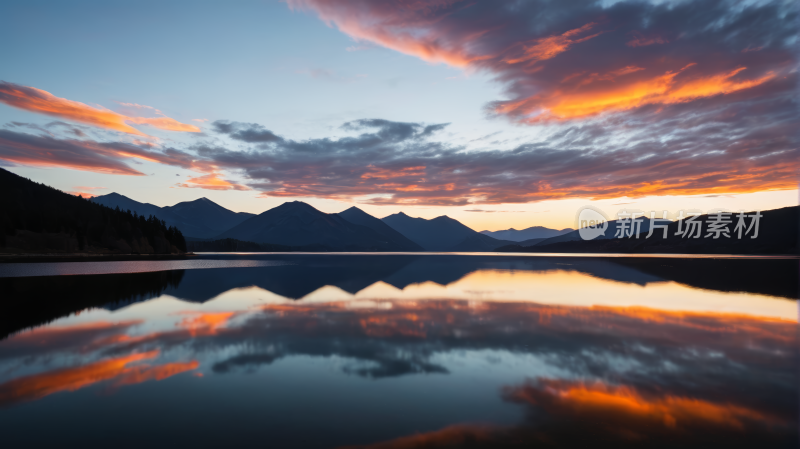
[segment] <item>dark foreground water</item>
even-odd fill
[[[0,265],[0,447],[366,447],[373,448],[530,447],[798,447],[798,260],[782,259],[635,258],[444,255],[208,255],[193,261]]]

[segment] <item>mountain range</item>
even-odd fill
[[[230,238],[246,241],[294,246],[303,246],[319,244],[334,250],[355,251],[421,251],[421,247],[377,219],[354,207],[340,214],[326,214],[303,202],[296,201],[285,203],[248,219],[219,235],[220,239]],[[348,216],[359,223],[351,222],[343,217]]]
[[[447,216],[441,216],[433,219],[413,218],[401,212],[379,219],[356,207],[352,207],[340,213],[329,214],[320,211],[308,204],[300,201],[288,202],[257,215],[233,212],[205,198],[164,207],[138,202],[116,193],[91,198],[93,202],[113,208],[135,212],[141,215],[154,215],[182,231],[191,245],[192,240],[214,241],[223,240],[299,248],[322,247],[336,251],[491,251],[496,248],[516,242],[509,240],[501,240],[478,232]],[[557,234],[561,231],[538,227],[539,232],[549,235]]]
[[[785,223],[797,223],[797,207],[765,212],[764,221],[771,221],[756,241],[693,239],[675,238],[678,222],[656,219],[656,223],[663,222],[669,224],[670,238],[616,238],[621,220],[612,220],[603,234],[590,241],[583,241],[578,230],[568,229],[557,230],[536,226],[520,230],[513,229],[477,232],[452,218],[445,216],[428,219],[411,217],[401,212],[379,219],[356,207],[337,213],[325,213],[304,202],[288,202],[257,215],[233,212],[205,198],[164,207],[139,202],[118,194],[113,193],[91,199],[95,203],[148,216],[152,215],[183,232],[189,251],[229,251],[234,248],[250,251],[330,251],[378,252],[382,251],[413,252],[425,251],[442,252],[618,252],[755,253],[784,253],[797,246],[797,228]],[[653,221],[643,216],[639,232],[646,236]],[[205,243],[194,246],[193,241]]]

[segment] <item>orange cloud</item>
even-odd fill
[[[149,366],[139,366],[131,368],[124,373],[114,382],[113,386],[121,386],[141,383],[152,380],[159,381],[187,371],[193,370],[199,368],[199,362],[195,360],[187,362],[175,362],[153,367]]]
[[[98,196],[97,194],[79,191],[66,191],[64,192],[75,196],[80,196],[84,198],[92,198]]]
[[[774,78],[775,73],[769,73],[758,78],[739,80],[733,78],[747,68],[742,67],[729,71],[706,76],[702,75],[694,77],[686,76],[684,81],[675,78],[697,64],[692,63],[677,71],[615,87],[604,86],[600,88],[581,91],[572,91],[558,90],[533,96],[517,101],[502,103],[495,107],[495,112],[517,116],[522,121],[531,123],[549,120],[564,120],[588,117],[611,111],[623,111],[651,104],[673,104],[689,102],[698,99],[728,94],[760,85]],[[638,71],[626,67],[627,73]]]
[[[132,117],[117,113],[107,109],[99,109],[79,102],[57,97],[41,89],[0,81],[0,102],[25,110],[108,129],[141,136],[147,135],[128,125],[128,123],[143,124],[170,131],[201,132],[198,127],[182,123],[168,117],[147,118],[143,117]],[[123,105],[142,108],[142,105],[129,104]]]
[[[188,330],[192,338],[199,336],[203,336],[216,335],[218,329],[226,324],[235,314],[234,312],[220,312],[216,313],[200,313],[184,319],[179,324],[180,327]]]
[[[34,400],[62,391],[74,391],[99,382],[116,377],[127,371],[126,365],[135,362],[156,357],[159,351],[151,351],[145,353],[141,353],[102,361],[79,367],[63,369],[45,373],[23,377],[0,385],[0,405],[7,405],[19,402]]]
[[[231,182],[227,180],[221,179],[217,173],[212,173],[207,175],[188,179],[185,183],[179,183],[175,185],[184,188],[198,188],[212,190],[251,190],[249,187],[239,184]]]
[[[574,36],[587,32],[597,24],[589,23],[581,27],[568,31],[560,35],[554,35],[534,40],[531,45],[522,44],[524,49],[522,56],[504,58],[503,61],[509,64],[516,64],[524,62],[535,63],[535,62],[550,59],[566,51],[573,45],[594,38],[600,34],[595,34],[577,39],[573,39]]]
[[[415,56],[432,63],[444,63],[457,67],[465,67],[486,57],[472,54],[464,46],[457,43],[450,45],[443,43],[440,33],[425,20],[418,21],[420,15],[424,16],[429,11],[443,8],[456,4],[460,0],[433,0],[426,2],[412,2],[403,4],[403,11],[381,10],[381,6],[364,7],[364,5],[308,0],[286,0],[291,9],[314,9],[321,19],[329,24],[335,23],[339,30],[358,40],[366,40],[402,53]],[[477,33],[473,38],[478,39],[481,33]],[[386,17],[392,13],[395,17]]]
[[[200,132],[199,128],[193,125],[181,123],[171,118],[167,117],[144,118],[142,117],[126,117],[125,121],[137,124],[143,124],[152,126],[156,128],[170,131],[191,132]]]
[[[411,176],[425,176],[425,166],[406,167],[398,169],[387,169],[375,167],[376,166],[370,164],[366,167],[369,171],[361,175],[361,179],[387,179]]]
[[[99,195],[91,192],[91,191],[96,190],[105,190],[108,188],[104,187],[80,186],[74,186],[76,190],[72,191],[65,191],[65,192],[76,196],[80,196],[84,198],[93,198]]]
[[[117,379],[113,385],[118,386],[129,385],[152,380],[162,380],[180,373],[195,369],[200,365],[197,361],[171,363],[157,366],[141,365],[128,368],[129,364],[157,357],[160,351],[154,350],[95,362],[87,365],[57,370],[28,376],[13,380],[0,385],[0,406],[7,406],[22,402],[37,400],[49,395],[64,391],[74,391],[101,382],[113,379]]]
[[[690,427],[722,427],[736,429],[743,429],[747,423],[757,422],[765,424],[782,423],[778,418],[753,409],[728,403],[718,403],[687,397],[668,394],[656,395],[646,395],[631,386],[613,386],[598,382],[587,383],[578,381],[540,379],[537,386],[530,385],[507,389],[506,394],[510,399],[542,407],[550,414],[561,415],[568,415],[574,418],[606,422],[611,421],[631,428],[631,432],[648,427],[660,427],[665,430],[672,430]],[[620,433],[626,429],[619,428]]]

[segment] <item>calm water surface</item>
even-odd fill
[[[463,255],[227,255],[207,255],[188,261],[90,263],[0,264],[0,339],[0,435],[2,447],[350,447],[384,448],[451,447],[588,447],[604,442],[615,447],[798,447],[798,260],[788,259],[638,258]]]

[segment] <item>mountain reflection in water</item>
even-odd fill
[[[2,322],[6,338],[0,342],[0,419],[7,442],[46,445],[73,441],[101,445],[107,431],[125,432],[127,420],[148,431],[132,437],[121,446],[182,444],[293,447],[475,447],[582,446],[604,440],[618,446],[681,447],[737,446],[795,447],[798,435],[798,334],[796,294],[797,260],[621,260],[558,258],[293,256],[274,266],[0,280],[7,297]],[[102,427],[102,432],[80,432],[82,421]],[[53,431],[46,434],[33,430],[44,421]],[[740,279],[759,275],[761,283]],[[723,283],[731,273],[740,278]]]

